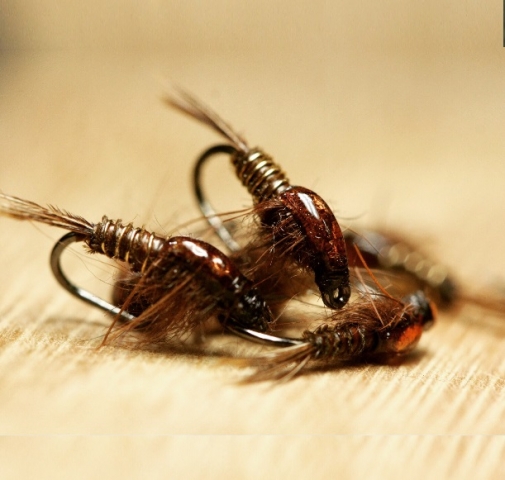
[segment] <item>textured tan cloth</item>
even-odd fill
[[[191,159],[217,139],[214,133],[166,108],[160,101],[166,79],[185,86],[214,107],[250,141],[272,154],[287,171],[293,183],[315,189],[332,205],[342,224],[350,227],[376,225],[401,231],[421,241],[425,250],[451,267],[457,278],[469,288],[505,283],[505,266],[503,206],[505,202],[505,60],[501,36],[501,8],[455,2],[350,2],[346,7],[320,2],[254,2],[250,8],[221,0],[200,8],[152,4],[144,9],[129,3],[50,8],[27,2],[6,2],[0,62],[0,188],[7,193],[70,210],[93,221],[105,214],[167,233],[177,232],[177,225],[199,216],[190,189]],[[397,366],[366,365],[306,375],[284,384],[236,385],[242,371],[215,358],[93,347],[109,321],[102,313],[72,298],[56,284],[47,265],[50,248],[64,232],[0,218],[0,434],[51,436],[0,440],[0,474],[2,478],[137,477],[154,465],[153,478],[337,478],[365,475],[377,478],[426,478],[503,478],[505,445],[501,438],[440,438],[435,435],[488,435],[505,433],[505,321],[476,308],[442,313],[437,326],[423,337],[416,354]],[[78,248],[64,259],[77,282],[106,296],[115,271],[97,258],[89,260]],[[236,209],[250,202],[227,166],[216,161],[209,169],[207,184],[220,210]],[[297,437],[194,437],[209,434],[289,434]],[[361,436],[366,435],[426,434],[421,438]],[[60,435],[109,435],[93,441]],[[165,440],[150,435],[190,435]],[[115,438],[118,433],[142,437]]]

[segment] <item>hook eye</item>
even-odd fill
[[[195,195],[200,209],[209,224],[214,230],[221,240],[231,252],[236,252],[240,250],[240,246],[235,240],[229,229],[225,227],[223,222],[216,212],[212,205],[207,199],[202,187],[202,168],[205,162],[213,156],[222,153],[232,155],[236,153],[237,149],[231,145],[221,144],[212,147],[206,150],[197,160],[194,168],[193,179],[193,186]]]
[[[130,321],[136,318],[136,317],[118,307],[117,307],[89,292],[77,286],[71,282],[63,272],[60,261],[63,251],[71,244],[75,242],[81,242],[85,240],[84,236],[74,233],[68,233],[61,238],[54,246],[50,257],[50,263],[52,271],[56,279],[59,283],[64,288],[71,294],[88,303],[113,315],[119,315],[123,320]]]

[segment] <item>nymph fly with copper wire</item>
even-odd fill
[[[361,266],[354,253],[357,246],[369,267],[379,269],[384,272],[389,272],[402,279],[402,283],[409,286],[410,290],[421,289],[441,308],[450,308],[455,306],[472,305],[485,309],[501,316],[505,315],[505,296],[500,289],[480,288],[473,285],[472,289],[465,288],[454,279],[449,268],[427,255],[421,247],[404,235],[377,230],[366,229],[357,232],[346,231],[344,236],[349,254],[349,264]]]
[[[360,301],[351,303],[339,311],[335,311],[313,331],[305,330],[300,339],[266,334],[239,327],[231,327],[236,334],[269,346],[284,346],[270,353],[241,361],[243,365],[256,367],[256,371],[247,381],[278,379],[290,378],[300,372],[308,362],[315,362],[325,367],[344,362],[368,361],[375,359],[386,360],[405,355],[412,351],[419,341],[424,330],[430,328],[436,318],[436,309],[423,292],[419,291],[400,300],[383,293],[376,293]]]
[[[167,103],[212,128],[228,140],[228,144],[215,146],[205,151],[197,161],[194,179],[195,189],[202,211],[230,250],[236,252],[241,250],[240,256],[244,257],[247,253],[242,250],[215,212],[203,193],[201,182],[202,167],[207,160],[220,153],[229,155],[237,176],[252,196],[254,201],[254,213],[258,221],[256,237],[248,246],[248,251],[261,250],[261,255],[250,254],[257,263],[250,273],[256,281],[266,277],[273,263],[277,265],[274,270],[284,271],[291,262],[313,274],[325,305],[333,309],[341,308],[348,302],[351,293],[345,244],[340,227],[333,213],[325,201],[316,193],[303,187],[291,185],[287,177],[271,157],[258,148],[250,148],[245,140],[214,112],[186,92],[178,90],[176,96],[166,96]]]
[[[36,221],[71,231],[55,245],[51,258],[51,263],[56,279],[71,293],[127,322],[115,322],[114,337],[126,332],[141,332],[147,342],[161,341],[165,338],[187,334],[212,316],[216,316],[224,326],[234,325],[265,332],[272,318],[269,308],[251,283],[222,252],[205,242],[188,237],[165,238],[129,224],[124,226],[119,220],[113,221],[104,216],[100,222],[95,223],[55,207],[43,207],[33,202],[0,193],[0,212],[17,219]],[[73,242],[83,242],[91,253],[99,253],[127,263],[131,273],[135,278],[134,286],[130,289],[123,305],[119,308],[74,285],[61,270],[60,258],[64,249]]]

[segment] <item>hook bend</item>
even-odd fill
[[[196,162],[193,175],[193,186],[195,195],[200,209],[207,221],[222,241],[231,252],[236,252],[240,250],[240,246],[233,237],[233,235],[223,222],[216,212],[212,205],[207,199],[202,187],[202,168],[205,162],[213,156],[223,153],[230,155],[236,154],[237,150],[234,146],[226,144],[221,144],[212,147],[203,152]]]
[[[136,317],[118,307],[113,305],[88,291],[77,286],[68,279],[61,266],[61,257],[64,250],[70,245],[75,242],[82,242],[86,237],[72,232],[63,236],[55,245],[52,250],[50,258],[50,263],[53,274],[61,286],[74,296],[84,301],[113,315],[120,316],[123,320],[130,321],[136,318]]]

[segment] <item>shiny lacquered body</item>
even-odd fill
[[[210,109],[185,92],[179,90],[176,96],[167,98],[167,103],[212,128],[228,140],[230,144],[211,147],[200,156],[195,165],[195,191],[201,210],[217,233],[232,252],[240,253],[241,247],[223,224],[204,195],[200,182],[202,165],[210,158],[218,154],[229,155],[237,177],[252,196],[255,206],[253,210],[259,220],[259,232],[249,232],[257,243],[244,247],[248,249],[263,249],[264,255],[249,255],[255,262],[263,262],[255,269],[262,274],[254,280],[260,282],[267,276],[276,275],[271,266],[280,264],[278,275],[282,275],[289,260],[313,274],[325,305],[333,309],[342,308],[350,298],[349,276],[345,245],[340,227],[330,208],[320,196],[310,190],[292,185],[279,165],[267,154],[258,148],[250,148],[244,138],[234,131],[231,126]],[[283,284],[282,278],[277,284]],[[279,255],[284,262],[279,262]]]
[[[323,301],[329,308],[338,309],[345,305],[349,299],[351,291],[349,281],[349,273],[345,245],[340,227],[331,210],[324,200],[316,193],[303,187],[294,186],[286,190],[274,199],[262,202],[258,207],[258,214],[262,225],[271,237],[272,246],[270,250],[272,254],[282,256],[288,254],[297,262],[314,273],[316,283],[321,293]],[[286,239],[292,240],[287,243]]]

